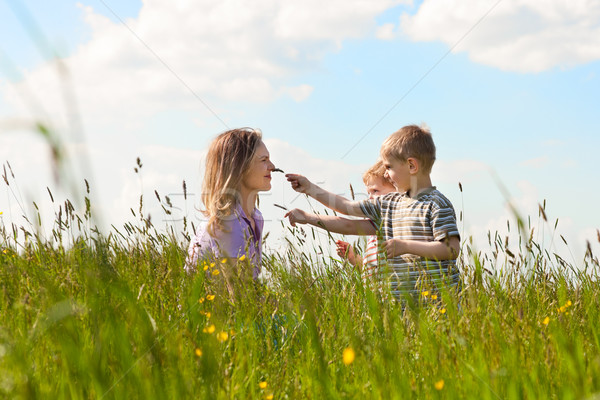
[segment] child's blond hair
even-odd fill
[[[364,172],[363,176],[362,176],[364,184],[367,185],[369,181],[374,178],[378,178],[388,182],[384,175],[386,170],[382,160],[378,159],[375,164],[371,166],[368,170]]]
[[[388,137],[383,143],[381,149],[381,157],[386,158],[393,157],[403,162],[407,161],[408,158],[415,158],[420,162],[420,166],[425,173],[430,173],[436,158],[436,148],[430,132],[428,128],[415,125],[409,125],[402,128]]]

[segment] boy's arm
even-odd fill
[[[354,235],[372,235],[376,234],[376,229],[372,222],[369,219],[355,220],[334,216],[312,214],[299,209],[294,209],[285,214],[284,218],[288,218],[291,225],[296,227],[296,224],[309,224],[316,227],[322,228],[334,233]]]
[[[343,197],[324,190],[315,184],[311,182],[304,176],[295,174],[286,174],[286,178],[291,184],[293,189],[298,192],[304,193],[318,201],[329,208],[346,215],[361,217],[366,217],[359,205],[359,202],[349,200]]]
[[[449,260],[457,258],[460,248],[460,240],[458,236],[451,236],[443,240],[431,241],[430,242],[413,240],[391,239],[384,242],[383,246],[387,254],[387,257],[390,258],[404,254],[412,254],[432,260]]]

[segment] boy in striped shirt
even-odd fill
[[[454,210],[450,201],[431,184],[430,174],[435,158],[436,149],[430,131],[415,125],[410,125],[402,128],[387,138],[381,146],[381,155],[386,171],[386,177],[394,183],[397,192],[362,201],[352,201],[323,190],[303,176],[292,174],[285,175],[295,191],[309,195],[328,207],[343,214],[369,218],[376,226],[365,224],[363,228],[364,234],[373,235],[378,228],[382,237],[382,246],[387,258],[387,273],[384,277],[389,284],[392,294],[399,299],[418,299],[419,293],[435,291],[439,285],[444,284],[450,287],[459,287],[460,275],[455,263],[460,247],[460,239]]]
[[[368,219],[358,220],[349,219],[337,216],[320,215],[306,212],[299,209],[293,209],[284,216],[289,218],[289,222],[293,227],[297,224],[309,224],[335,233],[352,234],[364,234],[365,229],[370,229],[375,226],[372,221]],[[370,235],[367,240],[367,244],[364,255],[356,254],[352,246],[347,242],[339,240],[336,242],[338,255],[346,259],[359,270],[364,281],[377,276],[379,271],[378,258],[378,240],[377,235]],[[363,174],[363,181],[365,185],[370,199],[390,193],[395,191],[395,187],[385,176],[386,169],[380,158],[376,163]]]

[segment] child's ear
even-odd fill
[[[409,168],[409,172],[412,174],[417,174],[419,170],[419,161],[415,158],[409,157],[407,160],[407,161]]]

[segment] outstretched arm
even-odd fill
[[[383,246],[386,251],[388,259],[403,254],[412,254],[432,260],[449,260],[457,258],[460,248],[460,240],[458,236],[452,236],[443,240],[433,241],[428,242],[424,241],[396,239],[391,239],[384,242]]]
[[[341,196],[334,194],[323,189],[311,182],[305,176],[294,174],[286,174],[286,178],[291,184],[293,189],[298,192],[304,193],[318,201],[329,208],[346,215],[361,217],[366,217],[359,206],[359,202],[349,200]]]
[[[309,224],[316,227],[322,228],[335,233],[353,235],[372,235],[376,234],[376,230],[372,222],[367,219],[354,220],[336,216],[320,215],[309,213],[299,209],[293,209],[287,213],[284,217],[288,218],[291,225],[296,227],[296,224]]]

